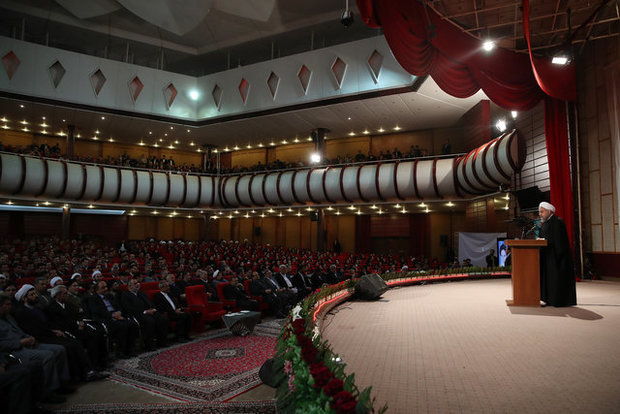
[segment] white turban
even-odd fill
[[[25,284],[16,292],[15,296],[16,300],[21,301],[22,297],[24,297],[29,291],[34,289],[34,286],[30,284]]]
[[[50,286],[53,288],[55,286],[57,282],[61,282],[60,284],[62,284],[62,279],[61,277],[57,276],[50,280]]]
[[[555,207],[551,204],[547,202],[544,201],[539,204],[539,208],[543,208],[552,212],[553,213],[555,213]]]
[[[102,274],[101,271],[97,270],[94,270],[92,274],[92,278],[93,278],[98,275],[101,275]]]
[[[77,273],[74,273],[71,277],[71,279],[74,279],[79,276],[80,278],[81,276],[81,274],[76,272]]]

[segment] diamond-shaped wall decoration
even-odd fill
[[[368,63],[372,73],[374,82],[377,83],[382,66],[383,62],[383,57],[378,51],[374,50],[368,60]]]
[[[215,104],[219,111],[221,108],[221,101],[223,92],[222,88],[221,88],[216,84],[213,89],[212,92],[212,96],[214,100]]]
[[[128,84],[131,97],[134,103],[136,102],[144,86],[138,76],[135,76]]]
[[[307,93],[311,77],[312,72],[304,65],[303,64],[298,73],[298,78],[304,91],[304,93]]]
[[[95,95],[98,96],[106,81],[106,78],[103,73],[100,69],[97,69],[94,73],[90,75],[90,79]]]
[[[338,89],[342,87],[342,83],[346,72],[347,64],[338,57],[337,57],[331,67],[331,70],[335,78],[338,85]]]
[[[238,87],[239,91],[240,94],[245,105],[245,103],[246,103],[249,91],[250,83],[245,79],[243,77]]]
[[[167,109],[170,109],[178,93],[178,92],[173,83],[170,83],[163,91]]]
[[[270,75],[267,80],[267,85],[271,94],[274,99],[278,88],[280,79],[279,78],[274,72],[271,72]]]
[[[60,83],[66,72],[66,71],[63,65],[57,60],[53,63],[53,64],[49,66],[48,71],[50,75],[54,88],[57,88]]]
[[[2,62],[9,79],[11,80],[21,63],[21,62],[17,56],[12,50],[2,57]]]

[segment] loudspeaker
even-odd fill
[[[310,215],[310,220],[314,222],[319,221],[319,214],[316,212],[311,212]]]
[[[267,385],[273,388],[277,388],[278,387],[273,370],[274,358],[269,358],[265,362],[261,367],[259,371],[259,377],[262,382]]]
[[[376,274],[369,274],[363,275],[358,283],[355,287],[355,291],[358,296],[362,299],[371,300],[375,300],[379,298],[388,288],[386,283],[379,275],[375,273]]]
[[[254,227],[254,235],[256,236],[260,236],[261,234],[261,227]]]

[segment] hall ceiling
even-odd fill
[[[355,40],[381,35],[381,30],[367,28],[360,20],[356,2],[349,2],[355,17],[352,26],[345,27],[339,22],[346,2],[330,0],[187,0],[181,10],[169,7],[180,2],[171,0],[146,1],[134,0],[3,0],[0,4],[0,34],[54,47],[194,76],[198,76]],[[457,99],[444,94],[429,77],[417,91],[399,93],[195,127],[146,119],[86,111],[4,98],[0,99],[0,115],[12,125],[25,119],[34,129],[45,115],[49,134],[56,134],[72,123],[82,138],[90,138],[99,130],[98,139],[135,144],[139,142],[192,150],[206,144],[232,148],[306,139],[314,127],[328,128],[328,138],[345,137],[352,133],[356,135],[388,133],[398,128],[405,131],[451,126],[485,95],[480,92],[469,99]],[[617,36],[620,32],[619,1],[531,0],[532,45],[537,54],[550,54],[569,43],[575,55],[595,39]],[[503,47],[522,52],[526,50],[522,33],[521,0],[431,0],[424,3],[473,37],[497,39]]]

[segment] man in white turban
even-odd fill
[[[572,253],[566,227],[563,221],[554,214],[556,210],[554,206],[547,202],[541,202],[539,206],[539,214],[541,221],[541,229],[538,237],[547,241],[547,246],[542,249],[541,253],[540,268],[541,300],[547,305],[559,307],[576,305],[576,289]]]

